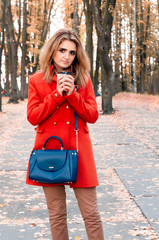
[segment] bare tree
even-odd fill
[[[21,46],[22,50],[21,67],[21,90],[20,97],[23,101],[25,97],[26,83],[26,73],[27,57],[27,42],[26,44],[27,38],[27,4],[26,0],[23,0],[23,21],[22,38],[22,42]]]
[[[42,47],[45,41],[49,30],[51,14],[52,8],[53,8],[54,0],[45,0],[44,3],[44,7],[42,17],[43,15],[43,19],[40,18],[40,16],[36,16],[39,22],[39,26],[42,22],[42,26],[39,30],[40,34],[40,39],[38,39],[39,41],[38,49],[39,51]],[[33,72],[34,72],[38,69],[39,63],[39,54],[36,55],[35,66],[33,68]],[[39,14],[38,15],[40,14],[40,6],[38,9]],[[36,34],[35,35],[36,37]]]
[[[111,48],[111,32],[113,21],[113,15],[116,2],[116,0],[107,0],[104,5],[102,15],[101,12],[101,6],[99,9],[99,1],[97,0],[92,0],[93,4],[94,13],[95,19],[95,23],[98,37],[99,41],[99,45],[101,62],[103,66],[104,70],[104,76],[102,86],[102,106],[103,114],[111,113],[113,109],[112,104],[112,93],[113,77],[114,79],[113,73],[112,64],[111,60],[109,56],[109,52]]]
[[[11,50],[11,56],[8,57],[11,57],[11,90],[9,102],[17,103],[18,102],[17,89],[17,75],[18,57],[17,53],[18,49],[21,32],[21,0],[19,0],[19,12],[18,29],[18,33],[16,33],[14,26],[13,17],[11,7],[11,2],[10,0],[6,0],[6,22],[8,33],[8,37],[10,38],[6,40],[10,42]],[[17,38],[16,36],[17,34]]]
[[[93,79],[93,35],[92,37],[93,33],[93,14],[92,5],[92,1],[87,0],[83,0],[84,4],[85,19],[86,25],[86,51],[89,57],[91,65],[91,71],[90,73],[92,81]]]
[[[156,53],[156,62],[155,60],[156,64],[153,72],[152,79],[152,90],[153,94],[159,94],[159,39],[157,39],[157,44],[155,45],[157,45],[155,49]],[[158,21],[158,25],[157,23],[158,29],[158,33],[159,31],[159,0],[157,5]]]
[[[115,78],[114,80],[115,84],[114,89],[114,93],[116,93],[120,91],[121,90],[120,79],[121,69],[120,71],[121,61],[121,18],[120,13],[118,9],[119,7],[119,2],[116,6],[114,17],[114,39],[113,43],[114,49],[114,58],[115,72],[114,76]]]
[[[1,0],[1,6],[0,6],[2,10],[2,21],[0,22],[1,28],[1,30],[0,37],[1,35],[0,40],[0,111],[2,111],[2,103],[1,88],[1,70],[2,58],[2,54],[4,47],[4,37],[5,39],[4,35],[5,21],[5,0]]]
[[[80,22],[79,21],[78,6],[78,0],[74,0],[74,4],[73,17],[73,29],[79,36],[79,28]]]
[[[99,40],[97,43],[96,58],[95,64],[96,62],[95,69],[95,73],[93,79],[93,83],[95,95],[97,95],[98,88],[99,84],[99,73],[100,61],[99,46]]]

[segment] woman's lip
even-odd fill
[[[70,62],[66,61],[62,61],[63,64],[68,64]]]

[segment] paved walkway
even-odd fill
[[[89,125],[97,167],[100,185],[97,189],[98,195],[99,208],[103,222],[104,231],[106,240],[119,239],[125,240],[150,239],[159,239],[159,140],[159,97],[130,94],[117,94],[113,101],[113,105],[116,111],[115,114],[106,116],[100,115],[99,119],[95,125]],[[35,134],[32,127],[26,120],[26,101],[17,105],[9,104],[4,104],[3,109],[4,113],[0,113],[0,186],[0,239],[5,240],[20,240],[18,239],[31,240],[35,239],[42,240],[51,240],[47,211],[44,196],[41,188],[29,186],[25,184],[25,177],[28,158],[30,152],[33,144]],[[70,236],[71,240],[87,240],[84,225],[81,218],[72,189],[67,188],[68,223]],[[100,96],[97,99],[100,109]]]

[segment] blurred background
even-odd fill
[[[0,85],[1,89],[0,94],[0,111],[2,111],[2,95],[9,97],[9,102],[17,103],[19,99],[23,100],[27,97],[28,83],[29,75],[39,70],[39,53],[44,43],[52,36],[54,32],[61,28],[70,28],[75,30],[78,34],[88,54],[91,64],[91,69],[90,73],[92,80],[96,96],[101,95],[102,99],[102,110],[104,114],[113,112],[112,98],[115,94],[122,91],[146,94],[159,94],[159,0],[58,0],[0,0]]]

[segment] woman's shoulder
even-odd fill
[[[39,83],[44,82],[44,76],[43,72],[39,70],[39,71],[36,72],[31,74],[29,78],[29,81],[36,82],[34,83]]]

